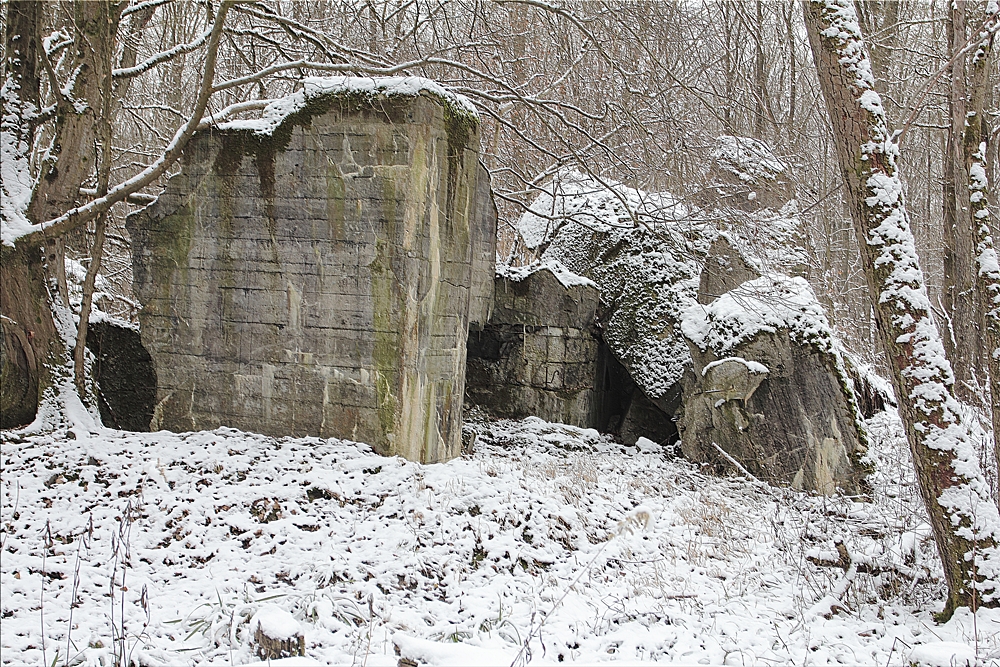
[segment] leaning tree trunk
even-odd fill
[[[949,594],[942,616],[949,617],[958,606],[998,606],[1000,573],[1000,517],[978,464],[978,458],[960,406],[954,396],[954,376],[934,320],[903,200],[903,189],[897,171],[898,148],[890,134],[880,96],[875,90],[870,65],[852,0],[804,0],[804,18],[831,124],[880,337],[893,371],[893,382],[915,467],[917,480],[930,520],[944,568]]]
[[[988,395],[990,399],[994,440],[994,450],[996,461],[1000,462],[1000,263],[993,239],[990,218],[987,173],[985,169],[986,141],[982,141],[970,158],[969,180],[970,198],[970,210],[977,233],[977,258],[979,291],[982,307],[982,319],[986,344],[985,354],[989,376]]]
[[[985,344],[983,353],[989,376],[988,393],[991,408],[996,460],[1000,463],[1000,264],[993,240],[989,202],[989,184],[986,168],[986,158],[990,129],[985,110],[987,89],[989,85],[989,64],[995,31],[1000,27],[1000,14],[995,13],[987,20],[983,31],[978,37],[980,41],[973,54],[969,79],[967,114],[963,137],[964,166],[968,185],[968,222],[975,233],[977,279],[981,321]]]

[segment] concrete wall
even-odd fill
[[[140,316],[143,343],[152,356],[158,378],[157,401],[152,427],[174,430],[209,429],[222,425],[273,435],[342,437],[370,443],[378,452],[424,462],[442,461],[460,453],[467,331],[471,317],[482,321],[492,295],[496,214],[478,160],[478,128],[475,120],[452,111],[439,97],[426,94],[363,99],[331,97],[287,118],[272,136],[259,137],[245,130],[198,134],[185,152],[182,169],[156,203],[128,220],[134,244],[135,288],[144,306]]]
[[[595,321],[599,298],[598,290],[592,285],[563,286],[551,271],[543,268],[517,281],[497,277],[493,313],[488,324],[480,330],[470,331],[467,388],[468,400],[496,417],[517,418],[537,416],[543,419],[586,427],[596,427],[599,414],[600,340]]]

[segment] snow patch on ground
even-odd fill
[[[266,604],[257,611],[250,621],[250,630],[255,633],[258,629],[269,638],[276,640],[286,640],[295,638],[300,632],[300,624],[291,613],[274,604]]]
[[[306,637],[306,660],[280,663],[395,666],[400,654],[432,664],[511,664],[528,643],[532,663],[899,664],[905,647],[942,640],[978,647],[982,658],[998,647],[1000,613],[958,614],[948,625],[935,627],[931,616],[944,598],[932,540],[916,491],[898,418],[884,413],[870,421],[876,502],[816,497],[738,479],[708,477],[652,445],[627,449],[594,432],[539,420],[471,424],[479,435],[475,455],[428,466],[376,455],[365,445],[339,440],[272,438],[221,428],[213,432],[137,434],[105,429],[92,422],[3,433],[0,508],[3,553],[0,592],[3,620],[1,665],[62,663],[67,656],[83,665],[108,665],[116,651],[113,636],[124,631],[126,652],[142,665],[224,665],[253,663],[251,620],[268,604],[292,615]],[[805,558],[810,549],[832,552],[837,539],[854,555],[882,565],[881,575],[858,574],[848,582],[840,568],[814,565]],[[830,596],[829,615],[809,612]]]

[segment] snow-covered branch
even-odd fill
[[[213,91],[212,84],[216,65],[219,43],[224,31],[225,19],[235,0],[224,0],[218,9],[209,38],[201,83],[196,103],[186,123],[177,130],[172,140],[159,158],[140,173],[109,190],[107,194],[68,211],[56,218],[34,226],[21,240],[28,243],[32,237],[57,236],[88,222],[157,179],[179,158],[184,147],[199,125]]]
[[[183,54],[189,53],[201,47],[211,36],[214,30],[209,30],[204,32],[191,42],[177,45],[172,48],[154,55],[142,62],[131,67],[115,69],[112,74],[116,78],[134,77],[148,71],[158,65]]]

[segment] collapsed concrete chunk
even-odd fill
[[[727,235],[719,235],[711,244],[700,275],[697,299],[700,304],[707,304],[722,295],[746,282],[760,277],[760,272],[753,268],[731,241]]]
[[[852,493],[864,490],[865,435],[842,359],[822,310],[805,280],[764,271],[796,271],[804,262],[804,251],[798,247],[796,205],[775,195],[779,211],[757,206],[747,211],[693,209],[665,193],[645,193],[616,183],[602,184],[575,171],[561,174],[522,217],[518,227],[526,246],[535,250],[543,261],[559,261],[574,272],[592,279],[600,287],[600,329],[613,359],[618,360],[635,389],[618,422],[607,426],[627,443],[643,436],[666,444],[678,440],[678,427],[684,455],[720,471],[744,469],[771,483],[827,493],[840,488]],[[761,167],[739,182],[782,185],[777,175],[784,167],[767,156],[736,154]],[[735,149],[757,149],[756,144],[734,143]]]
[[[134,244],[135,288],[144,305],[140,318],[143,343],[151,354],[159,381],[153,427],[174,430],[210,429],[222,425],[274,435],[337,437],[369,442],[378,452],[424,462],[442,461],[460,454],[466,339],[470,320],[486,321],[494,276],[495,213],[478,156],[478,118],[467,102],[425,79],[306,78],[304,91],[273,103],[259,120],[228,123],[196,136],[186,150],[180,174],[172,178],[157,202],[128,220]]]
[[[748,281],[707,305],[693,304],[686,313],[681,327],[689,343],[693,365],[683,378],[683,402],[678,424],[683,454],[690,460],[711,465],[718,472],[740,468],[767,482],[830,494],[839,488],[849,493],[864,493],[866,438],[859,420],[844,363],[822,309],[804,278],[766,276]]]
[[[470,402],[501,418],[520,418],[531,416],[578,426],[591,427],[597,421],[600,361],[599,338],[594,324],[600,296],[593,282],[570,273],[557,262],[511,270],[497,278],[493,316],[481,330],[472,330],[469,335],[466,391]]]
[[[610,188],[577,171],[559,173],[548,191],[539,196],[517,225],[525,244],[539,253],[542,261],[556,260],[575,273],[592,279],[600,290],[602,305],[602,332],[608,347],[646,396],[655,401],[669,395],[690,363],[688,348],[677,328],[682,311],[695,298],[702,262],[715,232],[713,227],[667,193],[647,193],[612,183]]]
[[[701,198],[702,205],[728,206],[745,211],[752,212],[767,208],[777,210],[795,197],[795,189],[785,166],[764,143],[749,137],[723,135],[717,138],[711,157],[710,177],[713,185]]]

